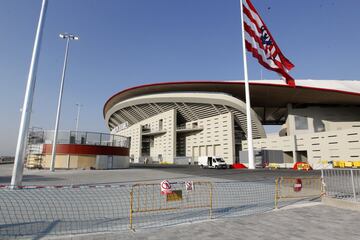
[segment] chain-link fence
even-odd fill
[[[347,200],[360,201],[360,169],[322,169],[322,176],[324,180],[325,185],[326,195],[334,198],[343,199]]]
[[[40,237],[50,235],[65,235],[98,232],[109,232],[125,230],[132,228],[143,228],[158,227],[208,219],[231,217],[253,214],[272,210],[274,205],[274,193],[275,185],[262,182],[194,182],[194,187],[192,191],[186,191],[185,182],[171,182],[175,194],[160,194],[160,183],[147,185],[116,185],[49,187],[27,187],[22,189],[12,190],[5,188],[0,189],[0,238],[23,237]]]

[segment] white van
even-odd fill
[[[225,162],[221,157],[211,156],[202,156],[198,157],[198,165],[199,165],[203,168],[214,168],[218,169],[223,168],[223,169],[227,168],[227,164]]]

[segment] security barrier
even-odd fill
[[[333,168],[360,168],[360,161],[333,161]]]
[[[48,186],[24,186],[13,191],[8,186],[0,185],[0,239],[24,238],[29,239],[38,239],[48,236],[65,236],[89,233],[127,231],[131,221],[132,229],[156,228],[184,223],[200,221],[208,219],[220,219],[244,216],[271,211],[274,207],[274,183],[265,181],[241,182],[237,181],[201,182],[193,181],[193,190],[186,190],[185,182],[171,183],[171,191],[161,195],[160,182],[148,184],[138,184],[132,185],[124,184]]]
[[[301,178],[289,177],[278,177],[275,182],[275,207],[277,210],[279,201],[283,199],[305,199],[311,197],[321,197],[324,192],[322,179],[319,177],[305,177]]]
[[[339,199],[358,201],[360,201],[360,169],[322,169],[321,172],[324,180],[325,186],[325,191],[327,196]]]
[[[212,218],[213,198],[213,187],[211,182],[197,181],[191,181],[187,182],[172,182],[174,183],[164,182],[165,188],[162,192],[161,188],[161,184],[155,183],[144,184],[142,183],[133,185],[130,194],[130,212],[129,221],[130,229],[135,230],[135,223],[146,228],[147,219],[151,217],[152,219],[156,218],[160,221],[165,217],[168,219],[167,215],[183,213],[193,214],[195,209],[200,210],[197,214],[204,215],[204,210],[208,210],[208,218]]]
[[[269,163],[268,168],[271,169],[276,169],[280,168],[280,164],[274,163]]]

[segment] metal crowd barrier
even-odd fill
[[[319,198],[324,194],[323,183],[321,177],[304,177],[300,178],[292,177],[278,177],[275,182],[275,209],[277,209],[280,200],[294,199]]]
[[[186,191],[184,182],[171,183],[174,194],[161,195],[160,190],[160,183],[152,184],[121,185],[71,186],[27,186],[13,191],[6,186],[0,186],[0,239],[16,238],[20,237],[37,239],[47,236],[64,236],[87,233],[110,232],[122,231],[136,228],[140,229],[168,226],[183,223],[200,221],[212,218],[212,219],[237,217],[266,212],[272,210],[274,206],[274,184],[265,182],[200,182],[194,180],[193,191]]]
[[[20,237],[39,239],[45,236],[66,236],[78,234],[121,231],[138,228],[142,229],[167,226],[188,222],[194,222],[209,219],[229,218],[250,215],[274,210],[274,194],[277,202],[283,199],[295,197],[299,199],[320,194],[319,185],[321,181],[315,178],[302,178],[302,191],[294,193],[294,189],[299,187],[296,179],[286,178],[280,178],[276,184],[262,181],[254,182],[239,182],[235,181],[219,182],[192,181],[192,189],[186,188],[186,182],[171,182],[171,193],[161,194],[160,183],[125,185],[87,185],[81,186],[77,185],[61,186],[28,186],[12,190],[7,186],[0,186],[0,239],[16,238]]]
[[[334,198],[348,200],[356,201],[360,201],[360,169],[323,169],[321,171],[325,186],[326,195]]]
[[[135,223],[141,226],[147,224],[146,218],[150,215],[160,213],[157,215],[172,215],[176,216],[179,212],[190,214],[195,210],[199,210],[204,213],[203,209],[208,209],[208,215],[210,219],[212,215],[212,203],[213,187],[211,182],[202,182],[198,181],[194,182],[191,181],[187,182],[179,182],[171,183],[171,193],[165,194],[160,191],[158,183],[136,184],[132,186],[130,194],[130,214],[129,218],[130,224],[130,229],[135,230]],[[190,183],[191,189],[185,186]],[[158,216],[158,221],[162,220],[160,216]]]

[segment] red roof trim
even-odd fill
[[[165,82],[146,84],[141,85],[125,89],[113,95],[108,99],[104,105],[103,110],[103,114],[105,118],[105,108],[108,103],[116,96],[126,92],[141,88],[144,88],[152,86],[170,85],[187,84],[194,84],[192,83],[199,84],[215,84],[213,83],[220,84],[228,84],[232,85],[233,84],[237,84],[244,85],[244,82],[216,81],[217,80],[211,81],[205,81],[196,80],[192,81],[187,81],[169,82]],[[296,88],[310,89],[315,90],[322,91],[326,91],[342,93],[351,95],[360,96],[360,93],[350,92],[341,90],[331,89],[321,88],[306,86],[298,86],[297,84]],[[251,86],[252,85],[257,85],[270,86],[283,87],[293,89],[294,87],[287,85],[282,85],[273,83],[253,82],[249,82]]]

